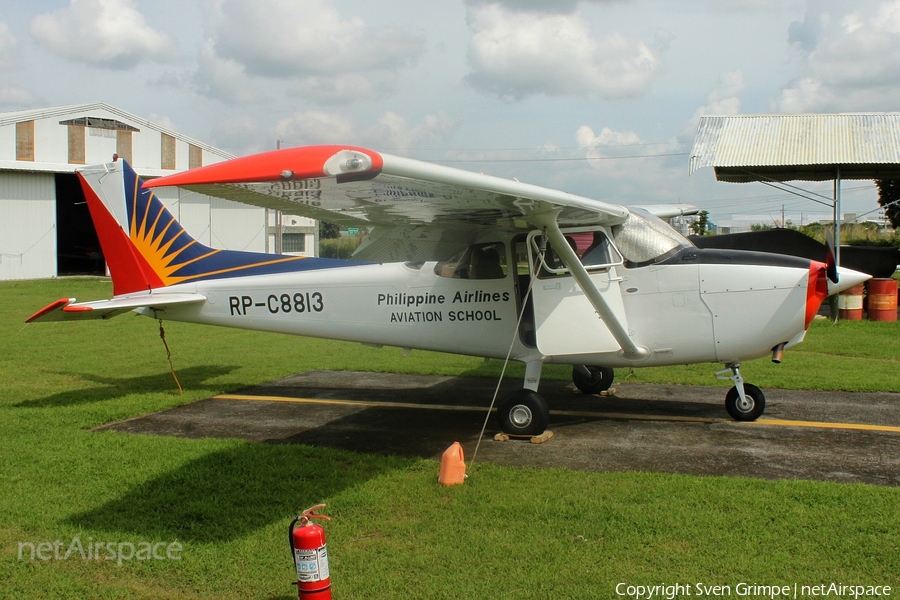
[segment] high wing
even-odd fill
[[[559,225],[614,225],[626,221],[630,211],[625,207],[520,182],[348,146],[313,146],[278,150],[211,165],[149,181],[144,187],[177,186],[208,195],[348,225],[375,228],[355,257],[370,260],[417,260],[447,258],[464,245],[472,231],[481,228],[504,229],[524,229],[535,215],[555,214]]]
[[[699,208],[690,204],[680,203],[678,204],[667,204],[651,205],[631,206],[630,209],[639,208],[655,216],[663,219],[696,214],[699,212]]]

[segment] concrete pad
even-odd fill
[[[497,428],[492,415],[475,459],[504,465],[554,467],[598,471],[644,471],[757,477],[771,479],[792,478],[900,485],[900,394],[766,390],[767,408],[763,418],[754,423],[737,423],[729,419],[723,406],[726,388],[615,383],[616,394],[608,397],[581,395],[565,382],[544,381],[540,391],[550,403],[552,439],[540,445],[519,440],[493,441]],[[364,452],[436,458],[454,441],[462,442],[467,461],[472,459],[497,383],[491,379],[328,371],[305,373],[149,415],[105,425],[101,429],[160,435],[240,438],[269,443],[298,443]],[[522,383],[509,380],[501,386],[500,396],[516,391]]]

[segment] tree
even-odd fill
[[[323,221],[319,221],[319,231],[320,239],[336,239],[340,237],[340,229],[338,224],[331,222]]]
[[[695,235],[702,236],[706,235],[711,229],[711,224],[709,220],[709,214],[707,210],[703,210],[698,213],[698,219],[690,223],[690,229]]]
[[[889,180],[876,180],[875,182],[879,192],[879,204],[885,208],[885,213],[887,218],[895,229],[900,227],[900,180],[895,179]]]

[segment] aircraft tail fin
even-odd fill
[[[123,161],[85,168],[77,172],[85,197],[113,282],[114,295],[144,292],[167,285],[138,248],[134,240],[140,240],[141,221],[147,222],[148,210],[152,204],[145,193],[141,198],[139,181],[133,170]],[[165,216],[157,208],[155,217]],[[143,210],[137,203],[142,200]]]
[[[141,180],[127,162],[121,161],[79,169],[78,173],[97,234],[112,277],[114,296],[146,292],[176,284],[231,277],[277,273],[346,266],[357,264],[339,260],[213,249],[200,243],[187,232],[152,191],[143,187]]]

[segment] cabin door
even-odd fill
[[[621,348],[575,280],[549,244],[541,253],[541,232],[532,232],[528,237],[529,260],[532,273],[539,272],[532,289],[537,348],[544,356],[615,352]],[[592,282],[597,288],[615,316],[624,324],[626,320],[617,272],[623,261],[621,254],[610,242],[606,232],[600,228],[580,228],[562,231],[588,271]]]

